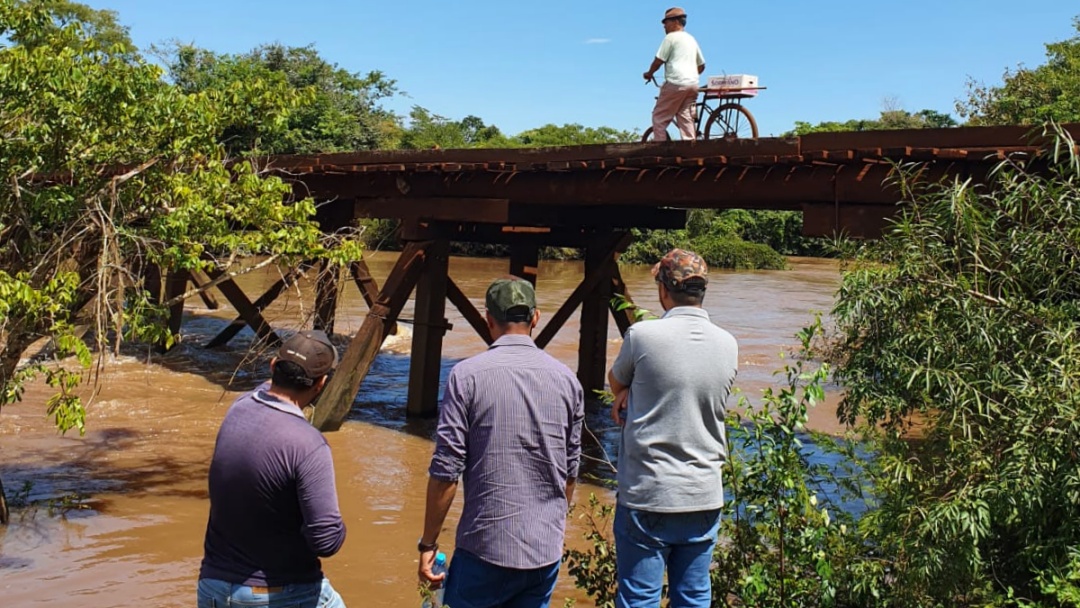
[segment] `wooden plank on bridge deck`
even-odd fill
[[[803,153],[814,150],[915,147],[922,148],[968,148],[1039,145],[1045,144],[1048,140],[1041,135],[1031,138],[1039,129],[1028,126],[997,126],[931,129],[913,129],[878,131],[814,133],[801,136],[799,142]],[[1064,125],[1074,135],[1080,135],[1080,124]]]
[[[455,165],[471,164],[485,169],[489,163],[500,163],[514,164],[532,169],[546,169],[549,162],[601,161],[608,159],[629,159],[637,157],[702,157],[724,155],[785,155],[798,154],[800,142],[797,138],[761,138],[755,139],[648,142],[643,143],[601,144],[539,148],[502,148],[434,150],[384,150],[316,155],[285,155],[273,157],[268,165],[271,170],[288,171],[303,169],[307,172],[318,171],[323,167],[365,167],[384,165],[416,164],[418,170]]]
[[[380,348],[417,282],[426,262],[426,250],[431,245],[430,241],[407,243],[385,283],[375,304],[369,312],[342,357],[336,372],[319,398],[312,417],[312,424],[321,431],[333,431],[338,429],[351,408],[360,386]]]

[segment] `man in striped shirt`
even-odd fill
[[[563,548],[566,516],[578,473],[582,424],[584,419],[583,390],[574,373],[538,348],[530,336],[539,319],[533,285],[513,276],[492,282],[486,294],[487,323],[494,341],[487,351],[457,364],[450,373],[441,406],[435,450],[430,467],[424,530],[419,542],[419,579],[437,586],[446,578],[443,602],[451,608],[485,608],[494,607],[535,608],[548,607],[556,581]],[[460,478],[464,480],[465,501],[448,575],[432,575],[439,537]]]

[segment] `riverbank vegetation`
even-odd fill
[[[816,343],[803,334],[801,352],[782,370],[787,381],[778,392],[768,391],[748,426],[736,418],[730,421],[734,449],[728,478],[732,495],[713,573],[715,606],[968,607],[1064,608],[1080,606],[1080,382],[1080,149],[1070,135],[1051,124],[1031,132],[1051,144],[1041,158],[1013,158],[1000,164],[985,185],[960,180],[921,187],[908,180],[918,166],[900,168],[905,203],[898,221],[879,242],[862,243],[845,258],[843,280],[827,339]],[[984,94],[966,108],[969,115],[991,123],[1015,109],[1017,85],[1064,92],[1080,80],[1080,20],[1077,37],[1048,46],[1049,67],[1008,73],[1003,87],[975,87]],[[572,576],[601,605],[611,605],[610,562],[614,549],[601,506],[578,514],[595,522],[589,534],[591,550],[567,552]],[[839,440],[802,433],[806,409],[819,397],[826,364],[846,391],[838,413],[851,432]],[[1080,120],[1076,107],[1068,103],[1032,104],[1022,122]],[[812,440],[841,459],[827,468],[811,461],[803,443]]]
[[[764,393],[760,407],[741,406],[747,417],[728,420],[733,451],[725,482],[729,494],[713,577],[715,606],[810,606],[910,608],[929,606],[1076,607],[1080,602],[1080,341],[1080,152],[1067,133],[1050,130],[1055,142],[1044,159],[1015,159],[1002,163],[986,186],[959,181],[927,187],[905,182],[906,203],[894,229],[879,242],[862,244],[848,260],[833,315],[836,326],[824,340],[818,323],[801,334],[801,350],[781,371],[785,383]],[[590,549],[567,552],[570,573],[600,606],[612,606],[614,559],[608,510],[595,503],[577,515],[589,521]],[[823,398],[823,385],[830,377],[846,388],[838,414],[851,431],[839,439],[806,433],[807,410]],[[835,456],[829,464],[812,458],[809,442]]]
[[[714,576],[717,606],[1011,606],[1021,608],[1080,606],[1080,175],[1076,143],[1051,126],[1046,133],[1056,142],[1045,157],[1002,162],[986,186],[960,181],[917,187],[905,181],[903,213],[880,242],[859,244],[848,258],[824,352],[815,351],[817,326],[801,335],[804,350],[783,369],[783,383],[743,420],[732,419],[733,442],[745,448],[732,456],[730,505]],[[476,116],[454,121],[417,106],[407,122],[382,108],[380,101],[396,92],[395,82],[377,71],[354,75],[321,58],[314,49],[265,46],[243,55],[221,55],[177,45],[160,50],[166,70],[145,62],[111,14],[65,1],[0,0],[0,406],[18,401],[25,383],[40,376],[57,392],[47,405],[60,430],[83,429],[83,408],[75,386],[125,339],[169,344],[165,302],[147,286],[146,269],[226,271],[253,255],[285,262],[320,256],[344,263],[359,256],[361,239],[392,239],[391,224],[371,225],[365,234],[320,235],[310,200],[293,200],[290,187],[263,173],[258,159],[270,152],[315,152],[402,146],[552,145],[628,141],[636,134],[599,127],[547,125],[509,137]],[[694,211],[685,230],[642,233],[626,259],[652,262],[671,246],[694,247],[715,265],[782,265],[780,254],[821,254],[820,245],[801,239],[794,214]],[[1000,87],[973,83],[957,111],[973,125],[1080,121],[1080,21],[1076,38],[1047,45],[1047,65],[1006,72]],[[612,555],[601,511],[592,551],[569,555],[572,574],[603,605],[611,598]],[[828,371],[847,390],[839,412],[852,434],[840,442],[805,434],[806,409],[820,400]],[[933,112],[889,113],[873,123],[796,124],[795,133],[890,125],[948,127],[952,118]],[[74,368],[20,359],[29,344],[45,340]],[[809,460],[804,443],[810,440],[835,448],[841,468]]]
[[[47,406],[60,431],[83,428],[84,408],[75,390],[92,365],[94,353],[118,352],[121,341],[130,340],[169,345],[174,338],[164,323],[170,303],[152,290],[149,275],[192,270],[236,272],[254,256],[291,263],[314,256],[346,262],[361,255],[355,234],[323,235],[313,219],[314,202],[293,199],[291,186],[261,173],[258,147],[231,156],[221,142],[235,124],[252,124],[268,136],[284,136],[290,114],[307,101],[310,95],[275,81],[256,79],[235,82],[226,90],[187,92],[162,80],[162,70],[143,61],[110,25],[106,13],[96,28],[49,8],[70,3],[8,1],[0,2],[0,355],[0,406],[19,400],[25,383],[40,375],[56,392]],[[74,368],[21,360],[29,345],[47,339],[56,358],[73,355]]]

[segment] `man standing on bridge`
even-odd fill
[[[710,564],[718,533],[723,502],[722,470],[727,457],[726,402],[737,371],[738,349],[734,336],[713,324],[702,306],[708,279],[706,262],[692,252],[674,248],[653,269],[664,314],[660,319],[635,323],[626,331],[621,349],[609,373],[610,388],[616,396],[612,409],[613,420],[622,427],[617,473],[617,500],[614,524],[618,583],[616,608],[654,608],[660,604],[665,568],[667,572],[671,608],[709,607],[711,600]]]
[[[423,533],[418,543],[420,583],[440,584],[447,576],[443,604],[452,608],[547,608],[554,589],[562,554],[566,519],[578,472],[584,414],[583,390],[573,372],[538,348],[530,336],[539,319],[533,285],[513,276],[493,281],[486,293],[487,325],[494,340],[488,350],[456,365],[448,377],[440,412],[435,449],[431,462]],[[432,574],[440,533],[461,477],[464,481],[465,500],[448,575]]]
[[[696,133],[693,108],[698,92],[700,74],[705,70],[705,61],[695,38],[685,31],[687,16],[682,8],[675,7],[667,10],[662,22],[666,35],[649,69],[643,75],[646,81],[652,80],[655,72],[664,65],[665,81],[660,90],[652,115],[653,141],[667,141],[666,129],[673,117],[683,140],[694,140]]]
[[[271,364],[271,382],[239,397],[229,409],[219,430],[209,472],[210,513],[198,586],[198,608],[233,606],[309,606],[313,608],[344,608],[345,604],[323,574],[319,558],[334,555],[343,544],[346,533],[338,505],[333,464],[326,438],[306,421],[302,409],[316,399],[338,361],[336,350],[324,332],[305,330],[285,340]]]

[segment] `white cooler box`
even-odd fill
[[[733,75],[715,76],[710,76],[707,81],[706,89],[723,89],[721,95],[727,97],[751,97],[757,95],[758,79],[757,75],[739,74],[731,74]]]

